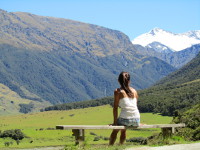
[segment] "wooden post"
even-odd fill
[[[72,129],[73,135],[74,137],[75,135],[75,145],[80,145],[80,143],[83,143],[85,138],[85,136],[84,129]]]
[[[168,128],[162,128],[163,139],[167,139],[172,137],[172,133],[174,132],[172,127]]]

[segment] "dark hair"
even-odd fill
[[[135,97],[134,93],[130,90],[130,85],[129,87],[130,81],[130,74],[127,72],[122,72],[119,74],[118,81],[120,83],[121,87],[126,93],[128,96],[129,97],[134,98]]]

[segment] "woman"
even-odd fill
[[[133,126],[139,126],[140,122],[140,116],[139,111],[137,107],[137,100],[138,98],[137,91],[128,85],[130,85],[130,76],[128,72],[121,72],[118,78],[118,81],[121,87],[115,90],[114,93],[114,102],[113,113],[114,121],[112,125],[116,125]],[[119,130],[115,129],[111,132],[109,144],[112,145],[115,143]],[[126,138],[126,129],[122,129],[121,131],[120,140],[120,144],[123,144]],[[122,108],[121,109],[121,112],[118,118],[118,107]]]

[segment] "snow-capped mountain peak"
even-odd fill
[[[153,29],[147,33],[141,35],[136,38],[132,41],[133,44],[137,44],[141,45],[145,47],[150,47],[154,48],[151,46],[156,44],[151,44],[153,43],[157,43],[156,46],[158,47],[158,43],[163,46],[163,45],[167,47],[173,51],[180,51],[189,47],[196,44],[200,44],[200,30],[186,32],[184,33],[177,34],[170,32],[164,30],[159,28],[155,28]]]
[[[167,32],[162,29],[157,27],[148,32],[149,34],[154,35],[165,32]]]

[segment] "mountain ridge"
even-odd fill
[[[141,45],[134,45],[135,49],[138,49],[139,53],[147,56],[156,57],[166,62],[176,68],[180,68],[186,64],[194,58],[195,58],[200,51],[200,44],[195,44],[197,45],[194,45],[189,48],[187,48],[181,51],[175,52],[169,52],[169,51],[165,53],[159,52],[153,48],[142,47]],[[167,48],[166,50],[168,50]]]
[[[11,44],[16,47],[21,48],[50,50],[65,49],[86,53],[89,52],[99,56],[103,56],[113,54],[113,50],[120,52],[123,48],[122,45],[126,45],[130,44],[129,38],[126,35],[119,31],[105,28],[100,26],[94,25],[66,19],[60,18],[48,17],[44,17],[27,13],[18,12],[16,13],[7,13],[5,10],[4,13],[0,18],[1,21],[0,26],[2,39],[0,39],[0,42],[7,44]],[[105,45],[104,43],[115,43],[116,47],[108,47],[109,44]],[[105,50],[103,51],[98,49],[99,45],[104,46]],[[11,30],[14,28],[16,30]],[[98,39],[98,41],[95,40]]]
[[[155,42],[159,43],[168,47],[173,51],[180,51],[187,48],[191,47],[191,46],[196,44],[200,44],[200,30],[192,31],[190,31],[183,33],[176,34],[159,28],[155,28],[153,29],[147,33],[145,33],[137,37],[133,40],[132,41],[133,44],[138,44],[144,46],[142,47],[147,47],[151,48],[151,43]]]

